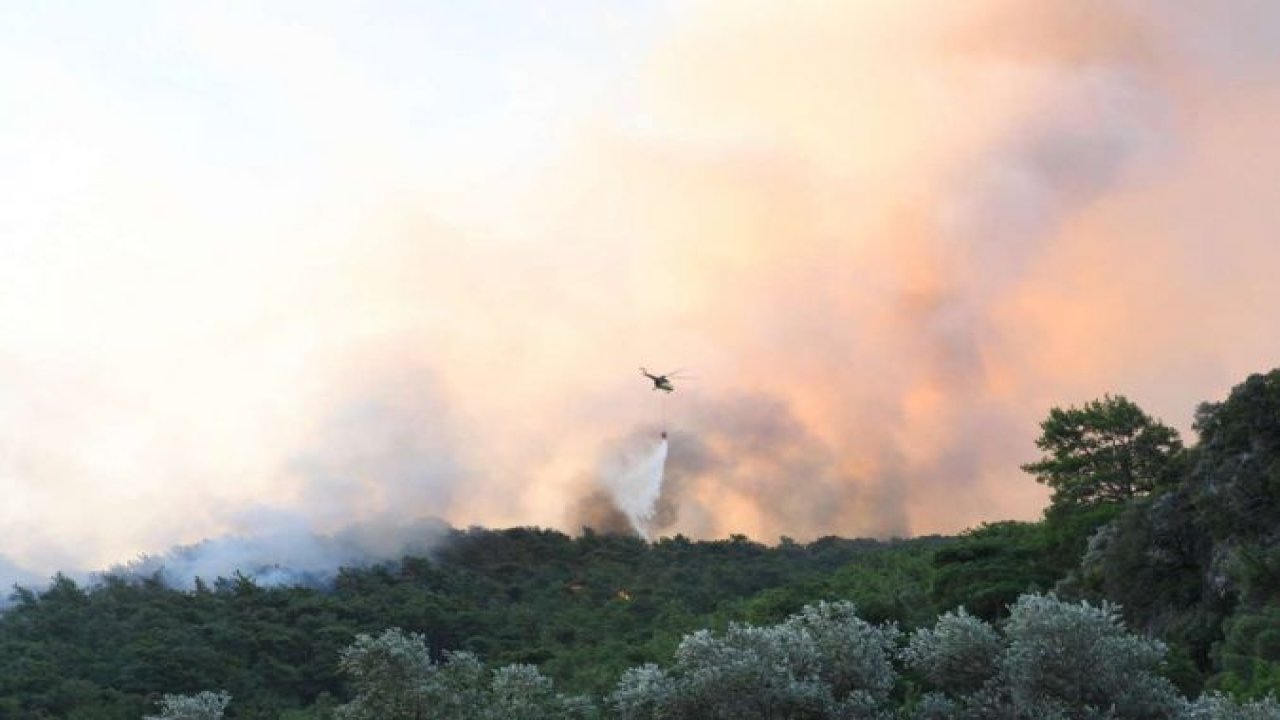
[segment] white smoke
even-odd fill
[[[5,591],[0,594],[0,609],[8,604],[9,591],[17,587],[31,588],[43,584],[38,574],[14,562],[0,553],[0,586]]]
[[[384,522],[355,524],[332,534],[313,533],[305,524],[280,513],[276,522],[265,524],[266,531],[244,535],[228,535],[169,550],[162,555],[145,556],[124,565],[111,568],[107,573],[132,577],[158,576],[169,587],[192,590],[198,579],[211,584],[219,578],[247,577],[262,586],[327,585],[342,568],[353,568],[400,560],[403,556],[425,556],[448,535],[450,527],[440,520],[428,519],[395,523]]]

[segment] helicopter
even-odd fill
[[[661,390],[668,393],[674,392],[674,387],[670,378],[674,376],[680,371],[671,372],[664,374],[657,375],[649,372],[643,367],[639,367],[642,374],[651,380],[654,386],[652,390]]]

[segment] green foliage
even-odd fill
[[[1122,514],[1126,508],[1143,499],[1139,498],[1126,504],[1107,503],[1088,506],[1054,506],[1047,509],[1041,526],[1044,534],[1044,550],[1047,555],[1045,560],[1063,576],[1079,566],[1096,534]]]
[[[1216,538],[1260,539],[1269,544],[1280,512],[1280,368],[1265,375],[1254,375],[1233,389],[1227,400],[1221,403],[1201,405],[1197,413],[1195,427],[1201,438],[1194,474],[1203,490],[1196,499],[1208,527]]]
[[[1249,698],[1280,691],[1280,679],[1267,655],[1252,639],[1270,637],[1257,629],[1280,603],[1280,482],[1280,370],[1250,377],[1220,403],[1201,405],[1195,422],[1200,441],[1188,454],[1181,480],[1172,487],[1126,504],[1121,515],[1094,539],[1076,576],[1083,591],[1124,604],[1127,621],[1146,631],[1160,635],[1175,646],[1174,663],[1169,672],[1185,690],[1195,689],[1206,676],[1210,685]]]
[[[1125,605],[1139,615],[1149,615],[1162,605],[1189,605],[1200,596],[1201,590],[1198,573],[1178,572],[1184,568],[1194,568],[1202,551],[1190,516],[1180,497],[1171,494],[1131,504],[1095,544],[1094,555],[1087,560],[1097,565],[1096,584],[1105,596]]]
[[[344,570],[330,588],[267,588],[241,577],[199,584],[194,593],[167,588],[155,577],[106,576],[89,588],[59,576],[45,592],[18,591],[0,619],[0,718],[84,717],[135,720],[153,709],[159,695],[224,687],[235,699],[226,712],[229,718],[283,718],[349,698],[356,689],[342,679],[336,658],[357,636],[396,626],[424,637],[431,660],[440,663],[447,652],[475,652],[498,665],[531,664],[569,692],[603,694],[629,668],[670,656],[687,632],[742,619],[772,591],[786,594],[799,589],[779,618],[823,597],[867,597],[885,613],[928,610],[914,600],[927,585],[928,559],[939,538],[888,543],[827,538],[808,544],[787,543],[770,548],[740,537],[714,542],[693,542],[679,536],[648,544],[637,539],[589,533],[575,539],[554,531],[521,528],[499,531],[458,531],[429,558],[407,558],[391,566]],[[900,598],[888,580],[915,576],[916,591],[904,584]]]
[[[1047,455],[1037,462],[1024,465],[1023,469],[1054,490],[1053,506],[1072,506],[1125,502],[1176,480],[1179,472],[1182,444],[1175,430],[1151,418],[1135,404],[1122,396],[1108,396],[1089,402],[1081,408],[1053,409],[1041,425],[1042,433],[1035,443]]]
[[[936,570],[933,582],[932,595],[937,608],[948,609],[963,606],[979,617],[993,619],[1005,613],[1007,606],[1024,592],[1049,590],[1065,573],[1068,568],[1054,562],[1053,544],[1044,524],[1013,522],[986,524],[961,536],[957,541],[938,550],[933,557]]]
[[[1210,679],[1209,687],[1228,692],[1237,697],[1258,699],[1270,695],[1280,694],[1280,606],[1270,606],[1258,612],[1244,612],[1236,614],[1225,624],[1225,636],[1215,652],[1221,672]]]
[[[894,621],[911,628],[931,622],[937,613],[931,594],[934,580],[934,556],[939,548],[950,544],[953,540],[936,537],[924,537],[908,542],[896,542],[870,551],[830,573],[821,574],[808,581],[769,588],[739,603],[722,604],[719,616],[726,623],[730,620],[746,621],[755,624],[778,623],[807,605],[826,599],[851,601],[859,608],[861,616],[872,622]]]
[[[1046,513],[1045,519],[1038,523],[1011,522],[990,523],[965,533],[954,542],[938,549],[932,558],[935,568],[931,595],[936,611],[962,607],[982,618],[994,619],[1006,613],[1007,607],[1023,593],[1046,591],[1056,586],[1078,567],[1092,536],[1123,509],[1113,503],[1091,506],[1059,506]]]

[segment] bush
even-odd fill
[[[1099,607],[1064,602],[1051,595],[1025,595],[1014,605],[1005,628],[1007,647],[1000,664],[1000,678],[1018,712],[1057,714],[1067,717],[1092,717],[1107,714],[1127,718],[1169,718],[1179,699],[1172,685],[1157,673],[1168,649],[1161,642],[1126,632],[1116,607],[1105,602]]]
[[[779,625],[766,628],[734,623],[722,635],[703,630],[686,636],[677,649],[674,665],[669,673],[649,664],[626,672],[607,701],[610,709],[626,720],[716,718],[726,719],[870,717],[883,712],[897,677],[891,661],[900,634],[895,625],[874,626],[859,618],[851,602],[811,604]]]
[[[205,691],[192,695],[164,695],[160,705],[160,715],[148,716],[143,720],[221,720],[226,707],[231,700],[231,696],[224,692]]]
[[[954,703],[956,718],[1090,718],[1095,717],[1168,718],[1178,710],[1180,699],[1172,685],[1156,673],[1167,651],[1161,642],[1127,633],[1114,606],[1067,603],[1051,595],[1028,594],[1018,598],[1000,632],[986,622],[960,611],[942,615],[933,628],[915,632],[901,654],[905,663]],[[917,717],[947,717],[944,703],[936,696],[916,706]]]
[[[977,691],[995,675],[1003,649],[1003,642],[991,625],[961,609],[940,616],[933,629],[921,629],[913,634],[901,655],[908,667],[920,674],[936,687],[950,693],[961,694]]]
[[[531,665],[510,665],[488,673],[478,657],[470,653],[445,653],[444,663],[435,663],[430,658],[423,636],[392,628],[377,637],[362,634],[341,654],[340,667],[351,678],[358,695],[353,701],[336,709],[338,717],[354,720],[416,720],[427,717],[446,717],[452,720],[556,720],[589,715],[595,710],[587,700],[556,694],[551,682]]]

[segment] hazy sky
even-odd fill
[[[666,419],[671,432],[664,531],[714,538],[741,531],[759,538],[947,533],[987,520],[1036,517],[1047,494],[1016,467],[1035,456],[1036,424],[1049,408],[1119,391],[1184,431],[1195,406],[1280,358],[1280,238],[1280,6],[1269,2],[938,0],[662,2],[567,0],[556,2],[0,3],[0,555],[21,568],[91,567],[224,533],[257,533],[281,523],[329,532],[351,523],[439,516],[455,524],[576,526],[576,501],[604,483],[619,454]],[[640,364],[697,375],[662,406],[635,369]]]

